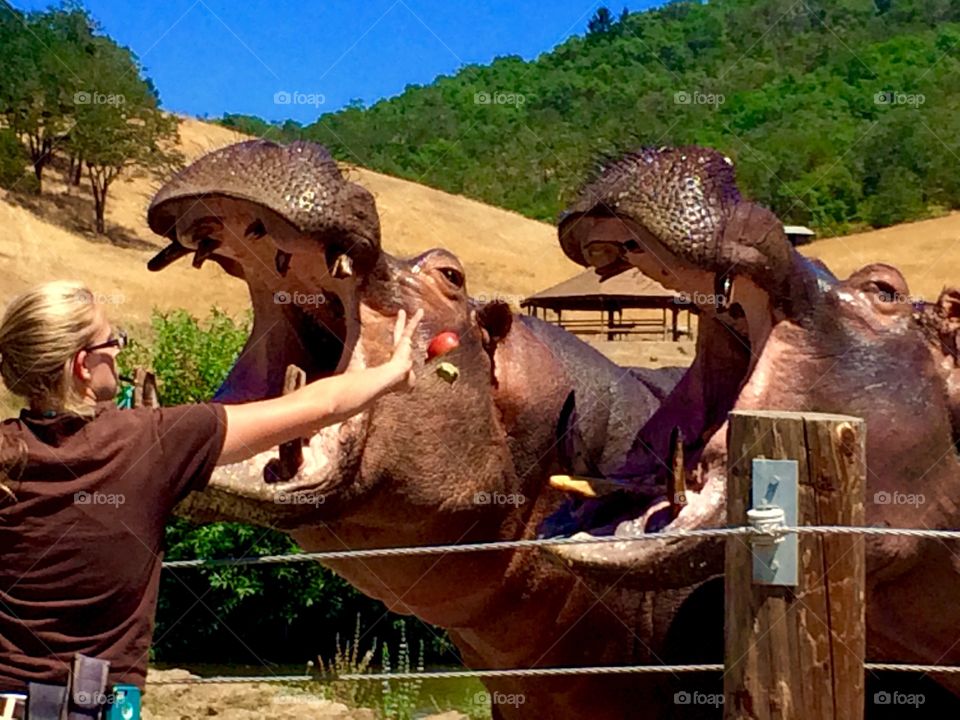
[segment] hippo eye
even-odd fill
[[[873,281],[871,284],[875,287],[879,298],[883,302],[896,302],[898,299],[899,293],[891,284],[881,281]]]
[[[463,287],[464,283],[464,277],[462,272],[452,268],[441,268],[440,271],[449,282],[459,289]]]

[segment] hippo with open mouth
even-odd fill
[[[346,180],[326,150],[316,144],[249,141],[211,153],[184,169],[158,192],[147,214],[150,227],[171,242],[149,265],[154,271],[190,254],[195,265],[211,260],[248,284],[255,317],[250,340],[215,398],[228,404],[281,394],[293,365],[310,380],[385,361],[390,355],[395,318],[400,309],[426,311],[414,341],[420,349],[415,387],[408,393],[386,396],[363,413],[251,461],[218,468],[206,492],[193,494],[180,507],[181,514],[202,521],[226,520],[250,522],[285,530],[307,551],[394,547],[529,539],[567,500],[547,479],[561,468],[555,430],[572,391],[577,403],[579,450],[590,463],[605,467],[627,455],[635,438],[679,379],[677,370],[631,371],[618,367],[571,334],[533,318],[514,315],[505,304],[475,304],[467,295],[465,270],[453,254],[437,249],[405,261],[382,252],[376,205],[367,190]],[[541,550],[529,549],[334,561],[327,564],[354,585],[391,608],[448,629],[469,668],[521,668],[660,663],[676,614],[694,586],[651,592],[615,588],[598,593]],[[599,720],[657,716],[656,702],[668,703],[659,678],[573,677],[532,679],[511,678],[488,681],[495,718],[591,718]],[[460,375],[452,384],[435,373],[438,360],[425,360],[429,339],[447,330],[459,335],[459,346],[441,359],[457,366]],[[634,699],[639,686],[646,699],[641,707]]]
[[[639,432],[629,453],[605,474],[610,494],[594,499],[571,499],[581,517],[603,517],[603,523],[578,531],[627,537],[669,529],[725,526],[726,415],[732,410],[765,409],[841,413],[866,419],[868,479],[866,515],[868,525],[946,529],[960,527],[960,465],[957,452],[958,384],[958,291],[948,289],[935,304],[912,301],[904,278],[893,266],[870,264],[840,282],[821,263],[801,257],[789,244],[779,220],[769,211],[739,196],[731,161],[716,151],[689,147],[636,151],[607,166],[582,192],[558,225],[561,245],[569,257],[607,277],[634,266],[666,286],[686,294],[701,310],[696,359],[686,375]],[[885,536],[867,538],[867,660],[960,665],[957,600],[960,596],[960,548],[940,541]],[[679,586],[723,572],[721,540],[563,546],[551,550],[569,566],[590,576],[600,585],[615,580],[645,589]],[[679,451],[685,469],[683,494],[668,492],[670,469]],[[955,674],[934,677],[954,693],[960,692]],[[722,629],[722,611],[713,606],[712,625]],[[712,635],[716,651],[723,646],[719,628]],[[894,498],[915,498],[912,504],[899,504]]]

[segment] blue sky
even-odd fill
[[[429,84],[437,75],[450,74],[465,64],[486,64],[499,55],[517,55],[530,60],[574,34],[582,34],[600,2],[586,0],[489,0],[481,2],[450,0],[322,0],[296,3],[273,0],[85,0],[85,4],[107,34],[139,55],[167,110],[217,117],[225,112],[254,114],[270,120],[293,119],[307,124],[322,113],[336,110],[355,97],[368,103],[400,93],[409,84]],[[26,10],[44,9],[50,1],[14,0],[15,7]],[[639,10],[657,3],[637,0],[629,9]],[[624,4],[606,2],[616,15]]]

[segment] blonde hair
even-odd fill
[[[0,324],[0,377],[11,392],[29,401],[53,401],[60,409],[86,415],[92,414],[93,408],[78,395],[72,383],[73,365],[77,352],[94,341],[100,312],[93,294],[85,284],[77,281],[53,281],[35,287],[14,298],[7,307]]]

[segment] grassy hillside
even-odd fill
[[[153,308],[166,311],[181,307],[202,318],[215,305],[233,314],[245,312],[249,305],[245,286],[209,262],[196,271],[185,258],[160,273],[148,273],[145,262],[164,244],[145,227],[146,210],[158,184],[144,177],[123,177],[113,186],[107,208],[108,237],[95,235],[87,186],[71,187],[54,168],[46,172],[44,194],[39,197],[23,194],[0,196],[0,272],[5,280],[0,288],[0,304],[35,283],[66,277],[83,279],[109,303],[114,321],[145,333]],[[401,256],[417,254],[432,247],[444,247],[457,253],[467,268],[468,286],[474,295],[499,296],[514,301],[575,274],[580,269],[564,257],[552,226],[471,200],[360,168],[346,167],[347,175],[374,192],[381,218],[384,248]],[[189,160],[211,150],[248,138],[226,128],[184,118],[180,125],[180,149]],[[10,410],[10,401],[0,396],[0,409]]]
[[[743,188],[789,222],[812,225],[823,233],[890,225],[960,207],[960,187],[955,149],[960,141],[960,4],[946,0],[684,0],[650,11],[592,23],[593,31],[570,39],[532,61],[503,56],[488,66],[469,66],[366,108],[355,106],[320,117],[304,129],[289,121],[271,128],[256,119],[229,116],[223,121],[258,133],[308,137],[329,145],[343,159],[551,222],[600,158],[642,145],[702,144],[717,147],[736,159]]]
[[[0,267],[8,280],[0,291],[0,301],[25,286],[70,271],[92,282],[130,289],[130,311],[136,319],[147,317],[153,305],[163,308],[179,306],[203,313],[212,303],[233,311],[246,306],[245,287],[215,269],[194,271],[184,259],[157,276],[147,274],[144,263],[163,243],[145,227],[146,210],[158,184],[144,177],[121,177],[112,189],[106,210],[112,244],[94,236],[86,186],[70,187],[57,172],[49,172],[43,197],[19,196],[0,203],[8,231],[0,240],[0,249],[9,248],[9,256],[0,258]],[[554,227],[498,208],[360,168],[345,166],[347,175],[373,192],[381,216],[384,249],[399,255],[411,255],[439,245],[456,253],[467,266],[469,287],[474,294],[503,294],[516,299],[577,273],[578,268],[566,259],[556,241]],[[188,159],[249,137],[194,119],[182,119],[180,126],[180,149]],[[183,291],[195,287],[201,277],[206,290],[202,295]],[[48,229],[43,220],[60,227]],[[24,213],[19,204],[34,212]]]

